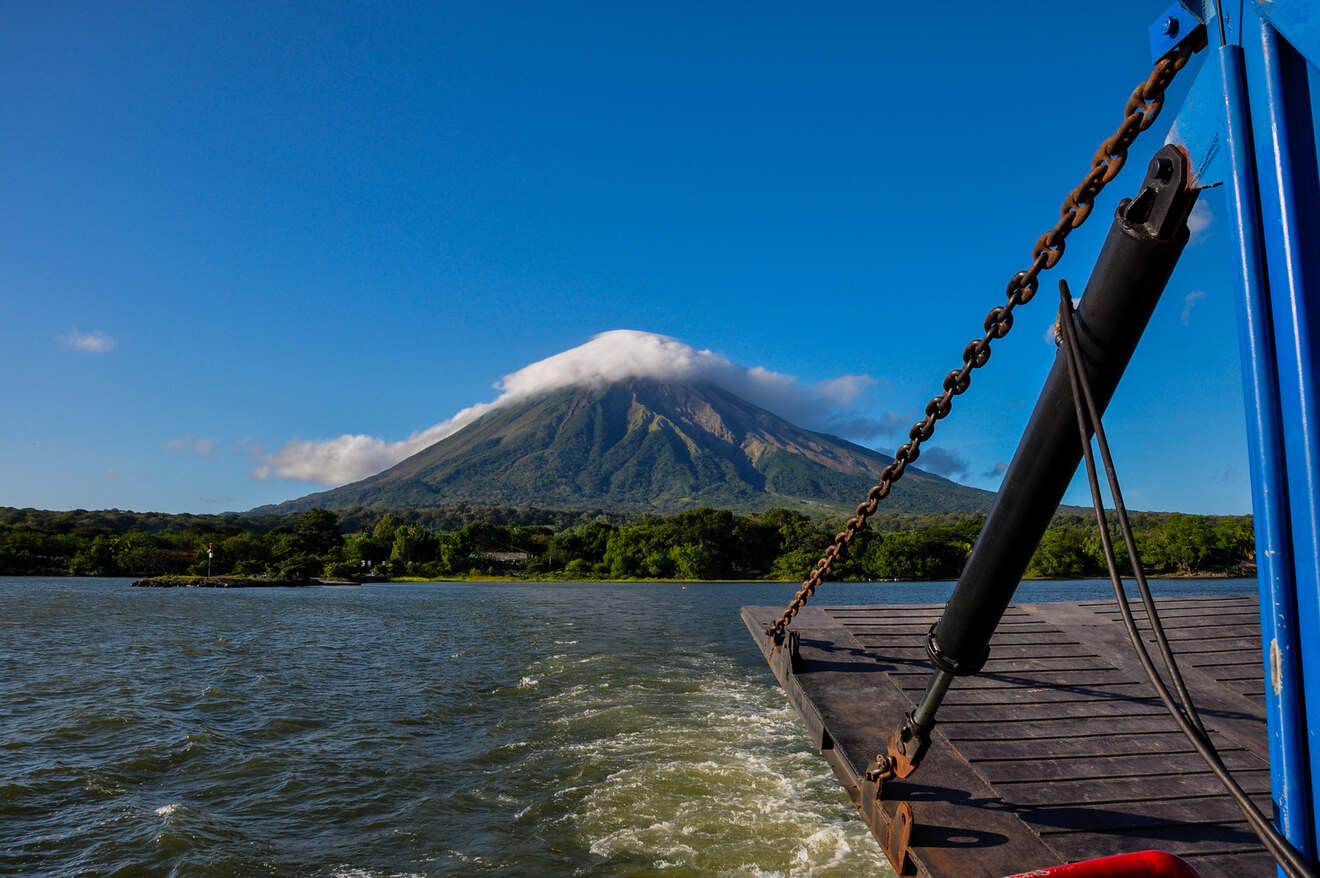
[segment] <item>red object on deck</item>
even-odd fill
[[[1199,874],[1184,860],[1167,852],[1151,850],[1100,858],[1023,873],[1009,878],[1200,878]]]

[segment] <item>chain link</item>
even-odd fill
[[[990,357],[992,340],[1004,338],[1012,327],[1014,308],[1030,301],[1038,289],[1040,272],[1054,267],[1063,255],[1066,237],[1089,217],[1099,192],[1119,173],[1137,136],[1152,125],[1162,110],[1166,88],[1195,52],[1205,44],[1187,41],[1157,62],[1148,78],[1134,89],[1124,108],[1124,119],[1113,135],[1102,143],[1091,160],[1091,170],[1063,201],[1057,225],[1040,236],[1032,249],[1032,264],[1012,277],[1006,288],[1007,303],[992,308],[983,322],[984,334],[967,345],[962,354],[963,365],[945,375],[941,393],[927,403],[924,418],[913,425],[904,444],[896,450],[893,461],[882,469],[879,482],[868,491],[865,499],[812,568],[793,600],[769,629],[772,634],[781,634],[832,569],[834,564],[905,471],[906,466],[919,458],[921,443],[932,437],[937,422],[951,413],[953,397],[964,393],[971,384],[971,371],[984,365]]]

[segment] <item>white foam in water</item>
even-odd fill
[[[803,749],[804,738],[796,717],[779,698],[767,699],[767,685],[739,684],[735,674],[717,668],[704,673],[697,693],[676,693],[671,702],[683,714],[664,724],[653,713],[667,710],[663,699],[629,716],[643,731],[625,731],[623,726],[587,728],[592,734],[564,747],[587,765],[607,771],[602,780],[577,794],[571,818],[588,850],[596,857],[646,863],[653,869],[695,870],[701,874],[793,878],[838,878],[860,874],[893,874],[819,757]],[[608,702],[592,711],[598,717],[622,706]]]
[[[478,865],[487,865],[487,860],[481,856],[473,855],[467,852],[454,849],[449,849],[444,852],[460,862]]]
[[[154,810],[154,812],[157,816],[168,817],[174,814],[182,807],[182,803],[172,803],[160,807]]]

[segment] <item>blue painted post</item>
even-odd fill
[[[1302,707],[1307,729],[1306,745],[1310,779],[1320,781],[1320,408],[1317,404],[1314,355],[1318,348],[1320,293],[1320,182],[1305,60],[1249,7],[1241,24],[1249,74],[1248,78],[1257,166],[1261,170],[1260,199],[1282,420],[1297,612],[1297,641],[1292,646],[1300,661],[1302,680]],[[1312,841],[1320,830],[1320,782],[1310,784]]]
[[[1310,857],[1312,827],[1299,668],[1286,484],[1264,249],[1260,228],[1259,203],[1241,47],[1227,44],[1217,51],[1224,102],[1224,128],[1230,172],[1226,197],[1233,221],[1229,225],[1234,272],[1238,287],[1238,322],[1253,500],[1270,759],[1276,825],[1293,846]]]

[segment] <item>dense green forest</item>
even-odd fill
[[[783,509],[739,516],[724,510],[700,509],[663,517],[631,518],[594,513],[467,506],[397,513],[360,509],[341,515],[316,508],[299,514],[256,516],[0,509],[0,574],[114,576],[207,573],[209,546],[211,573],[298,579],[313,577],[360,578],[367,576],[446,578],[482,576],[558,579],[802,579],[842,523]],[[849,549],[833,576],[847,580],[953,579],[959,574],[983,521],[981,516],[894,514],[876,516]],[[1149,574],[1250,574],[1255,567],[1251,517],[1215,517],[1140,512],[1132,517],[1139,553]],[[1105,569],[1095,522],[1081,515],[1060,514],[1047,531],[1026,574],[1031,577],[1068,578],[1104,575]],[[1114,539],[1123,563],[1127,562],[1121,539]]]

